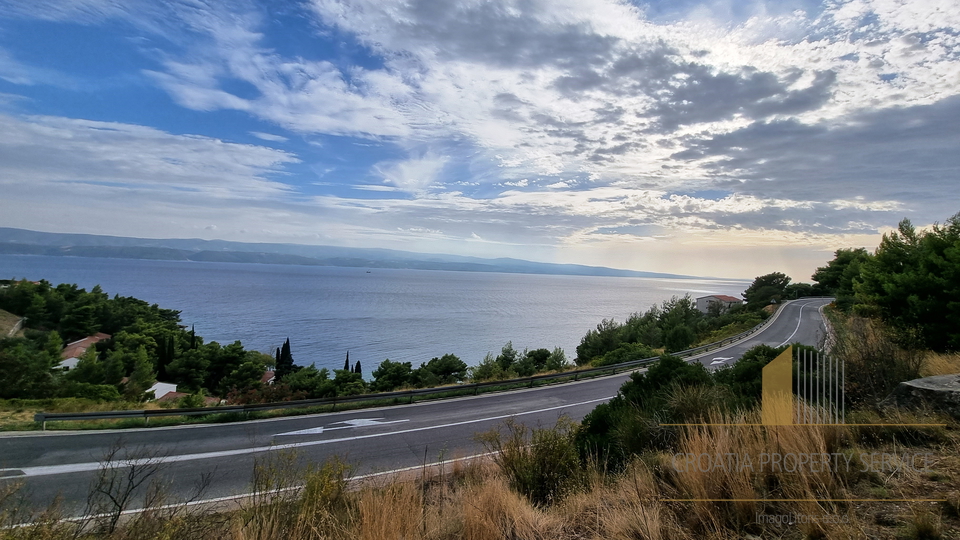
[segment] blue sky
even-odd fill
[[[412,0],[201,1],[105,0],[0,0],[0,225],[56,232],[341,245],[575,263],[702,275],[750,277],[778,269],[804,280],[839,247],[876,245],[880,234],[904,217],[924,226],[960,212],[960,4],[944,0],[641,2],[549,0],[482,1]]]

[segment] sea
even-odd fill
[[[412,363],[414,367],[450,352],[472,366],[480,362],[488,352],[496,355],[509,340],[516,350],[561,347],[572,362],[581,338],[604,318],[624,321],[631,313],[643,311],[674,296],[720,294],[740,297],[750,280],[606,277],[305,266],[14,255],[0,255],[0,277],[76,284],[88,290],[99,284],[107,294],[136,297],[169,309],[180,310],[183,324],[194,326],[206,342],[215,341],[225,345],[240,340],[246,348],[271,353],[289,337],[296,364],[340,369],[348,352],[351,363],[360,361],[366,378],[383,359]]]

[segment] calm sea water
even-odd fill
[[[581,337],[604,318],[623,319],[675,295],[727,294],[738,297],[750,281],[591,277],[380,269],[348,268],[8,255],[0,255],[0,277],[75,283],[88,290],[98,283],[107,294],[137,297],[165,308],[180,310],[184,324],[193,324],[206,341],[225,343],[241,340],[246,348],[271,352],[289,336],[293,355],[297,364],[341,369],[347,350],[352,361],[361,361],[366,377],[385,358],[419,364],[446,353],[454,353],[469,364],[477,364],[487,352],[497,352],[509,339],[517,350],[562,347],[572,361]]]

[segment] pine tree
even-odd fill
[[[361,366],[361,365],[360,361],[357,361],[354,367],[354,373],[362,375]]]

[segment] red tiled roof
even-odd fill
[[[742,303],[742,300],[735,297],[730,296],[726,295],[712,295],[712,297],[722,301],[725,302],[731,302]]]
[[[91,336],[67,344],[61,354],[62,359],[73,358],[78,358],[83,355],[86,350],[91,346],[100,341],[106,340],[111,338],[110,335],[103,333],[98,333]]]

